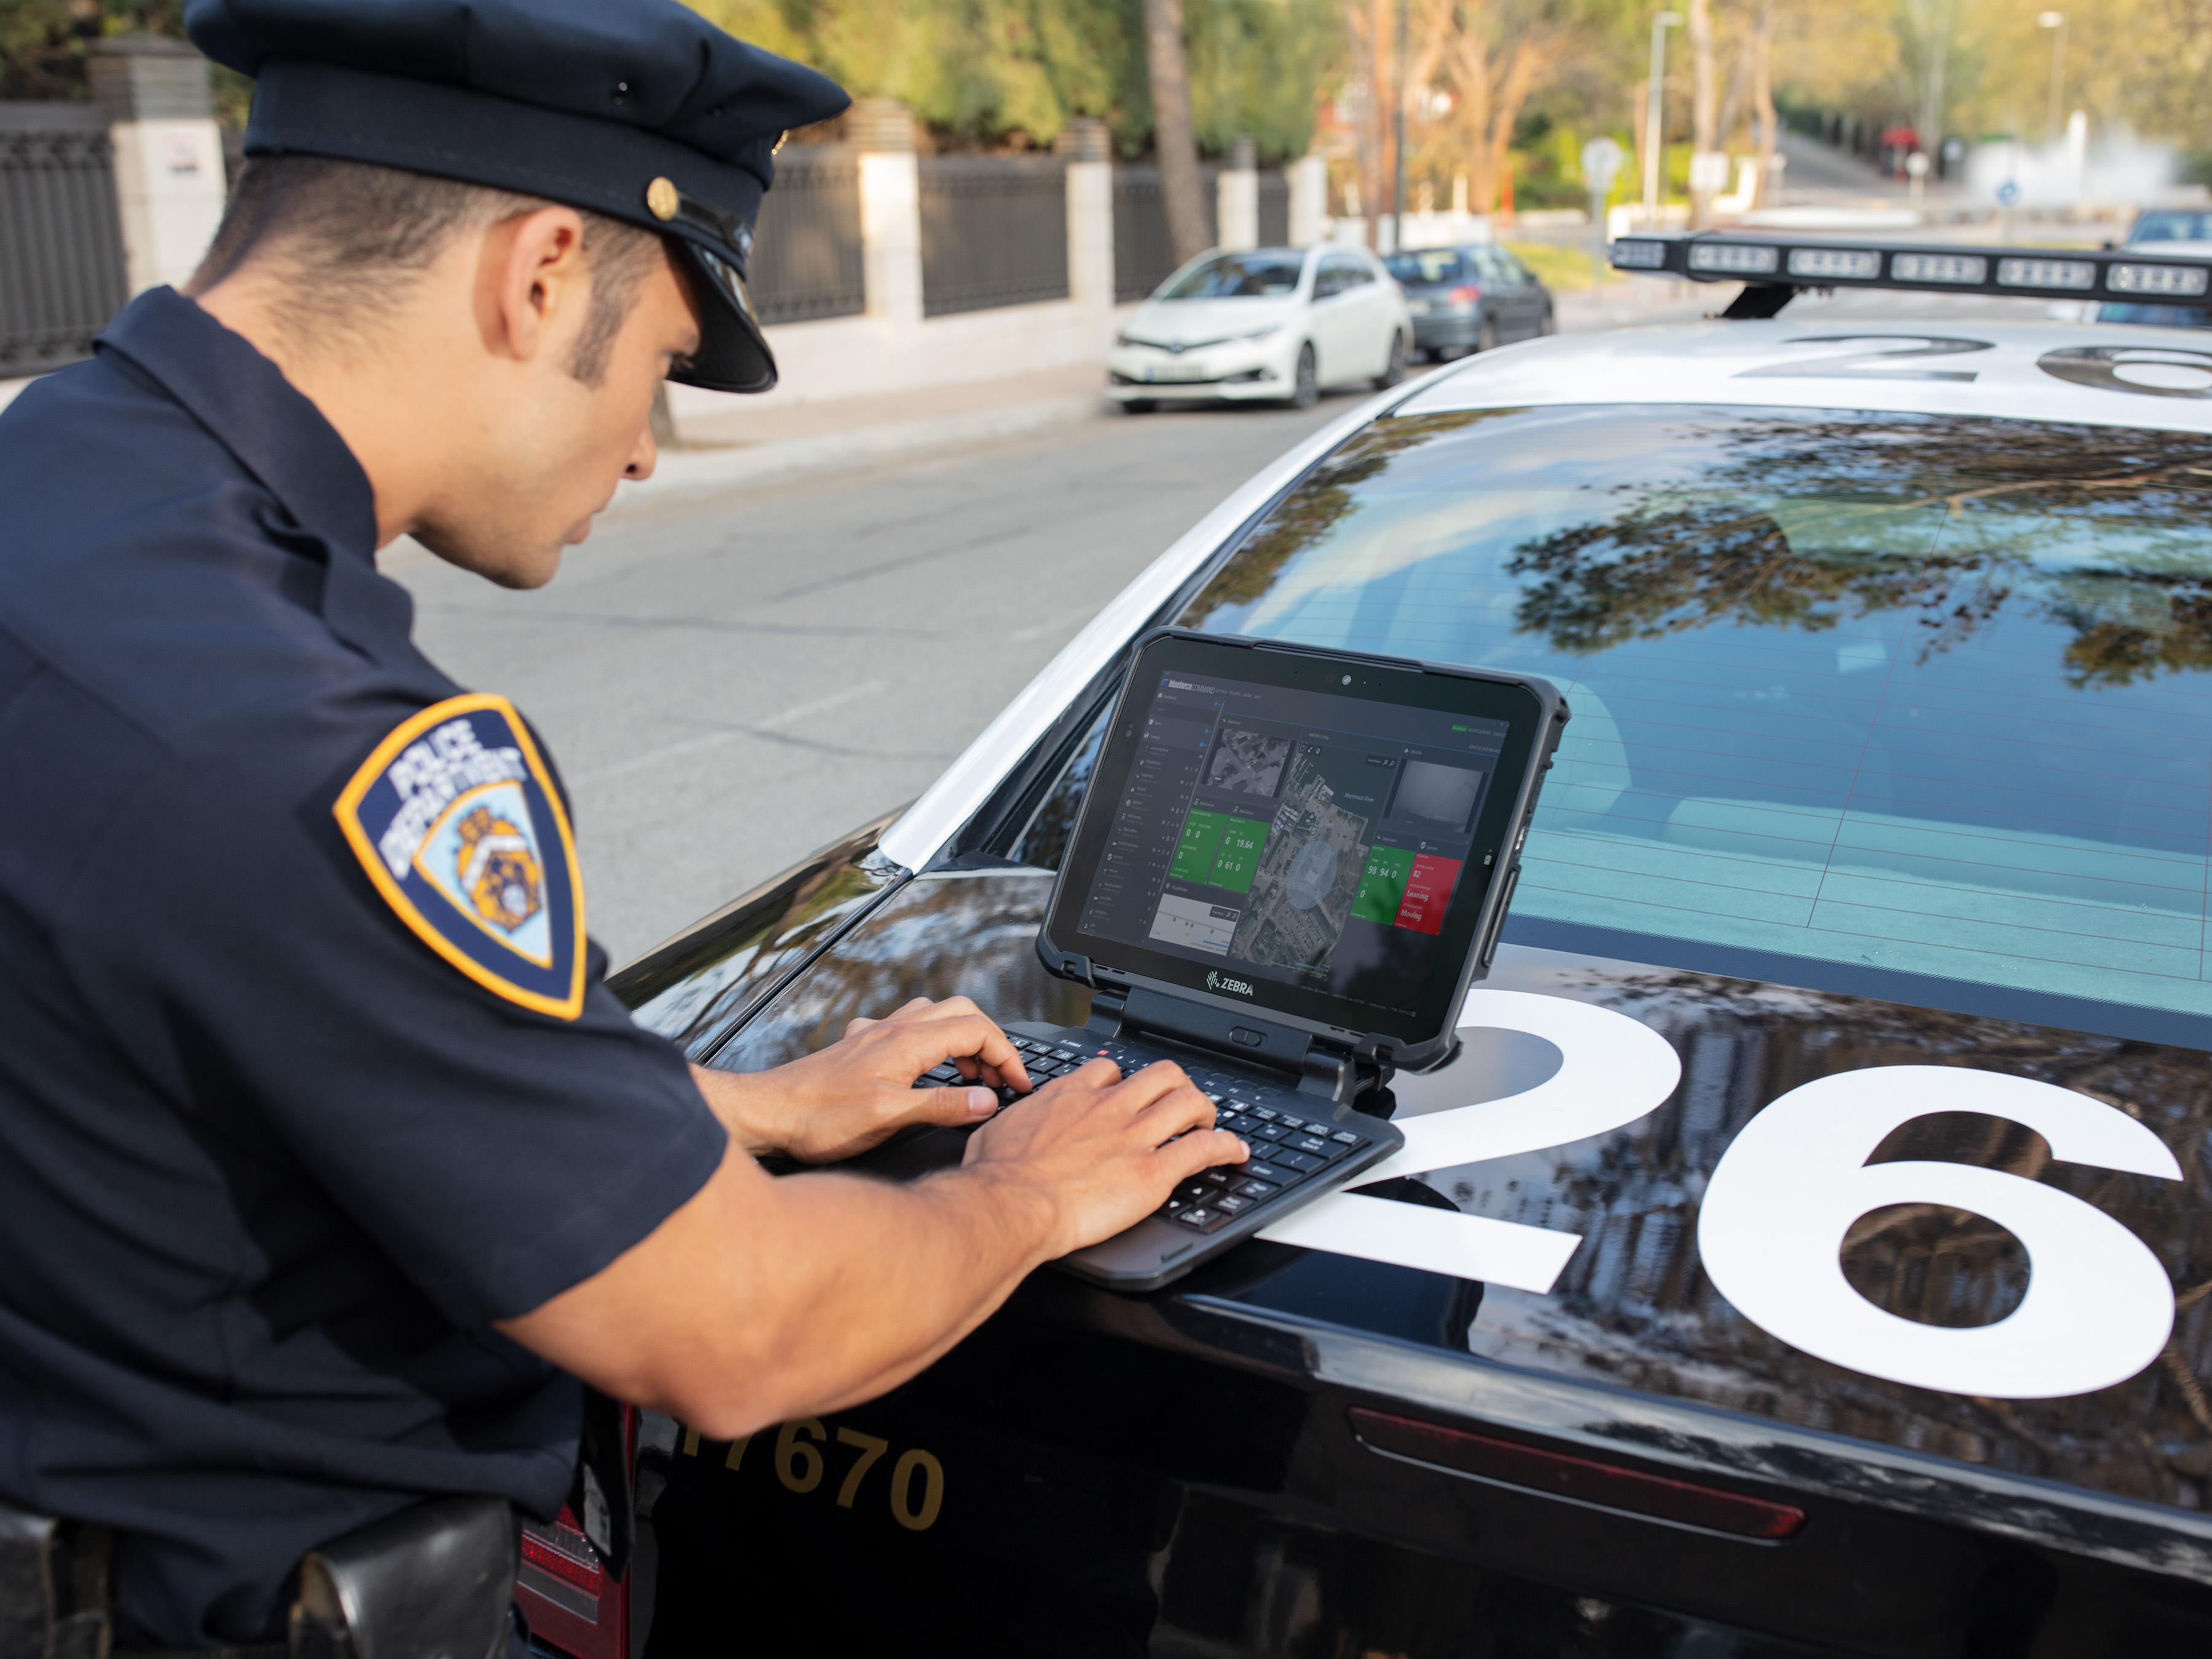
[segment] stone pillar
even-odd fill
[[[899,325],[920,325],[923,314],[921,246],[917,161],[911,112],[898,100],[872,98],[857,100],[847,121],[847,131],[859,155],[859,185],[867,314]]]
[[[227,194],[221,136],[214,118],[207,61],[188,43],[141,34],[100,40],[91,46],[88,62],[93,94],[107,113],[128,283],[132,294],[165,283],[181,286],[195,270],[220,222]]]
[[[1289,197],[1289,239],[1292,246],[1305,247],[1323,242],[1328,236],[1327,163],[1322,156],[1310,153],[1286,167]]]
[[[1235,138],[1229,163],[1217,177],[1218,245],[1228,251],[1249,250],[1259,246],[1258,185],[1255,146],[1249,136]]]
[[[1070,121],[1054,143],[1054,150],[1066,159],[1066,209],[1070,298],[1085,307],[1101,351],[1111,343],[1115,283],[1113,223],[1113,189],[1109,130],[1103,121],[1082,117]]]

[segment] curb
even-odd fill
[[[663,454],[650,481],[624,484],[606,512],[611,514],[647,508],[663,502],[746,486],[781,483],[844,470],[955,452],[1103,417],[1108,403],[1102,396],[1084,394],[941,418],[866,427],[839,434],[716,450],[676,450]]]

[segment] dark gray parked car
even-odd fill
[[[2186,244],[2192,252],[2212,242],[2212,212],[2169,210],[2147,210],[2139,215],[2123,244],[2130,247],[2155,244]],[[2212,328],[2212,311],[2192,306],[2147,303],[2108,302],[2096,308],[2096,320],[2170,327]]]
[[[1472,246],[1412,250],[1387,258],[1385,264],[1405,293],[1413,323],[1417,353],[1438,362],[1554,331],[1553,303],[1549,291],[1509,251],[1491,246]]]

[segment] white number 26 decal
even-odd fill
[[[1563,1057],[1559,1071],[1535,1087],[1512,1097],[1412,1117],[1401,1125],[1406,1146],[1363,1176],[1365,1182],[1539,1152],[1619,1128],[1652,1112],[1671,1095],[1680,1078],[1680,1061],[1673,1047],[1653,1029],[1614,1011],[1565,999],[1503,990],[1475,989],[1463,1005],[1459,1028],[1500,1028],[1528,1033],[1553,1043]],[[1341,1193],[1315,1203],[1261,1231],[1269,1239],[1539,1292],[1548,1292],[1581,1240],[1579,1235]]]
[[[1698,1243],[1708,1274],[1729,1303],[1756,1325],[1796,1348],[1865,1374],[1945,1392],[2002,1398],[2047,1398],[2090,1392],[2124,1380],[2154,1361],[2169,1337],[2174,1313],[2172,1285],[2158,1261],[2133,1233],[2092,1206],[2033,1180],[1969,1164],[1923,1161],[1867,1164],[1881,1140],[1902,1124],[1934,1112],[1991,1115],[2037,1131],[2060,1160],[2179,1181],[2175,1158],[2148,1128],[2114,1109],[2072,1090],[1960,1066],[1889,1066],[1839,1073],[1802,1085],[1767,1105],[1735,1138],[1714,1170],[1701,1206]],[[1480,989],[1469,994],[1460,1024],[1522,1030],[1555,1043],[1564,1064],[1547,1082],[1516,1096],[1407,1120],[1405,1149],[1365,1177],[1378,1180],[1541,1151],[1626,1126],[1663,1103],[1680,1078],[1674,1048],[1650,1027],[1611,1010],[1556,997]],[[1900,1203],[1962,1208],[1999,1223],[2022,1242],[2030,1255],[2030,1290],[2013,1314],[1989,1327],[1960,1329],[1923,1325],[1878,1309],[1849,1285],[1839,1260],[1846,1230],[1868,1212]],[[1579,1235],[1340,1193],[1264,1231],[1269,1239],[1547,1294],[1580,1242]]]
[[[1726,1151],[1708,1186],[1699,1216],[1699,1251],[1713,1284],[1748,1319],[1794,1347],[1865,1373],[1943,1392],[2004,1398],[2048,1398],[2087,1393],[2127,1379],[2154,1361],[2168,1340],[2175,1311],[2172,1283],[2154,1255],[2132,1232],[2096,1208],[2048,1185],[1998,1170],[1945,1161],[1866,1162],[1886,1136],[1903,1123],[1935,1111],[1965,1111],[1995,1116],[2036,1130],[2060,1160],[2179,1181],[2183,1175],[2172,1152],[2146,1127],[2117,1109],[2075,1091],[2019,1077],[1955,1067],[1903,1066],[1866,1069],[1817,1079],[1784,1094],[1753,1118]],[[1838,1259],[1846,1229],[1869,1211],[1904,1203],[1962,1208],[2000,1224],[2026,1245],[2032,1273],[2027,1295],[2011,1315],[1989,1326],[1960,1329],[1924,1325],[1879,1310],[1849,1285]]]

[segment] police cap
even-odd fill
[[[837,115],[850,100],[817,72],[734,39],[675,0],[186,0],[186,31],[207,57],[258,79],[245,144],[246,155],[313,155],[371,163],[543,198],[662,233],[689,257],[702,300],[702,345],[677,379],[715,390],[760,392],[775,385],[776,369],[744,285],[756,217],[773,174],[773,154],[785,131]]]

